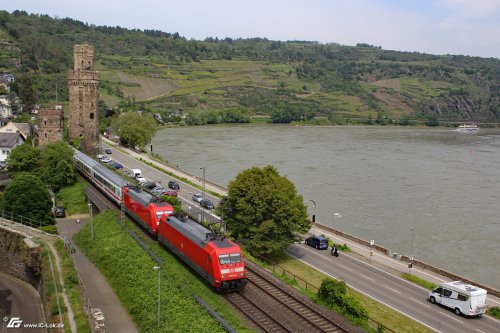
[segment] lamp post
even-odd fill
[[[411,241],[410,258],[410,262],[408,266],[409,274],[409,275],[411,274],[411,270],[413,261],[413,252],[414,238],[414,234],[415,228],[411,226],[410,225],[411,237]]]
[[[158,306],[158,312],[157,316],[158,326],[160,326],[160,306],[161,302],[160,293],[160,287],[161,267],[159,266],[154,266],[154,270],[158,271],[158,302],[157,300]]]
[[[94,237],[93,222],[93,207],[92,203],[88,203],[90,214],[91,230],[91,239],[93,242]]]
[[[202,201],[205,197],[205,168],[204,166],[199,168],[201,169],[199,170],[203,170],[203,180],[202,197]],[[205,212],[204,210],[201,206],[201,200],[200,203],[200,208],[202,211],[202,217],[201,219],[203,223],[204,221]]]
[[[312,216],[312,223],[315,223],[315,218],[316,204],[314,200],[308,200],[308,202],[310,201],[313,205],[314,212]]]

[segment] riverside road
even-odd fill
[[[427,302],[427,296],[428,292],[424,289],[398,277],[400,273],[406,270],[402,264],[395,263],[396,259],[380,255],[373,256],[370,262],[366,256],[370,249],[349,245],[350,241],[336,236],[330,235],[336,242],[348,244],[356,253],[350,254],[342,253],[338,259],[330,256],[329,251],[319,251],[300,243],[289,247],[289,253],[298,259],[332,277],[344,280],[350,287],[387,306],[438,332],[482,332],[487,333],[500,332],[500,321],[487,316],[480,318],[468,318],[456,315],[447,309]],[[140,168],[145,177],[161,184],[167,184],[171,177],[142,162],[139,158],[158,165],[164,169],[169,167],[149,159],[146,154],[138,155],[137,153],[121,148],[123,152],[114,149],[111,157],[128,168]],[[180,196],[183,201],[183,207],[193,214],[203,214],[206,219],[219,219],[210,212],[201,210],[198,204],[191,201],[191,195],[201,191],[179,180],[181,188]],[[415,267],[411,272],[433,282],[447,281],[447,279]],[[500,299],[488,295],[488,303],[492,306],[500,306]],[[183,174],[184,178],[201,185],[200,179]],[[220,191],[207,183],[207,190]],[[215,198],[206,193],[208,198],[217,203]],[[108,142],[105,147],[116,148]],[[176,170],[167,170],[174,173]]]

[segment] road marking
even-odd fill
[[[351,269],[343,265],[339,264],[339,266],[343,269],[349,271],[353,271]]]
[[[482,333],[487,333],[483,331],[476,328],[476,330]]]
[[[463,324],[465,323],[455,317],[452,316],[448,314],[444,313],[440,311],[438,312],[448,317],[461,323]]]
[[[500,304],[500,302],[497,301],[493,299],[489,298],[490,301],[495,303]]]
[[[426,307],[430,308],[432,307],[427,304],[425,304],[413,298],[409,298],[412,300]]]
[[[361,274],[359,275],[371,281],[375,281],[373,279],[365,275]]]
[[[443,333],[443,332],[421,321],[398,309],[366,293],[361,290],[354,287],[346,283],[349,287],[370,298],[390,308],[395,311],[400,313],[428,328],[438,333]],[[302,259],[295,257],[298,260],[311,267],[312,267],[326,275],[336,279],[341,280],[345,282],[345,279],[339,278],[336,277],[308,263]]]
[[[394,289],[384,285],[384,287],[393,291],[399,294],[400,294],[402,293]]]

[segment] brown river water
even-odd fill
[[[296,186],[308,207],[309,214],[315,213],[317,221],[378,244],[398,253],[408,255],[463,276],[500,289],[500,129],[482,129],[477,133],[459,133],[449,128],[429,128],[357,126],[350,127],[336,126],[331,127],[274,125],[229,125],[170,128],[159,131],[153,140],[153,150],[172,164],[201,177],[200,167],[205,167],[206,179],[226,186],[240,171],[253,166],[274,165],[282,175],[286,175]],[[412,253],[412,232],[410,228],[414,228]],[[316,203],[315,209],[310,199]]]

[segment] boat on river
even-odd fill
[[[475,132],[479,131],[479,127],[477,125],[473,124],[463,124],[459,126],[458,126],[456,130],[456,131],[461,132]]]

